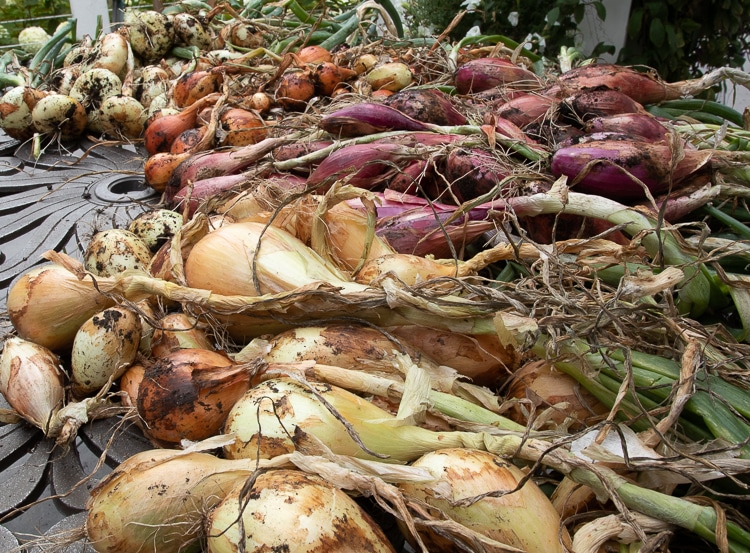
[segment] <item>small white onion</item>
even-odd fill
[[[104,35],[97,41],[93,53],[95,58],[90,68],[101,68],[106,69],[119,76],[122,74],[126,67],[128,59],[128,44],[126,38],[119,32],[112,32]]]
[[[70,92],[70,96],[76,99],[88,108],[98,109],[99,107],[106,98],[122,93],[122,81],[116,74],[109,70],[104,68],[95,68],[84,72],[81,75],[75,82]]]
[[[59,94],[51,94],[38,101],[32,111],[32,119],[34,127],[38,132],[45,134],[54,134],[59,135],[61,139],[72,139],[81,135],[86,128],[87,122],[87,115],[84,106],[77,100],[71,96]]]
[[[164,57],[173,46],[175,37],[174,26],[168,16],[153,10],[147,10],[139,11],[132,8],[125,11],[124,23],[128,26],[131,46],[134,52],[145,60],[155,60]]]
[[[120,95],[115,95],[107,98],[103,101],[99,109],[99,120],[103,131],[115,137],[123,137],[133,139],[140,137],[143,131],[146,119],[146,111],[139,101],[130,96]]]
[[[150,249],[154,253],[175,235],[181,228],[183,224],[183,216],[174,211],[166,209],[158,209],[142,213],[131,222],[128,229],[141,239]]]
[[[174,25],[176,39],[188,46],[195,46],[204,51],[211,49],[212,39],[211,34],[203,23],[197,17],[184,12],[173,14],[171,18]]]
[[[71,355],[71,377],[74,395],[81,398],[97,393],[110,379],[114,380],[119,378],[135,360],[141,338],[142,326],[139,316],[130,310],[120,306],[114,306],[97,313],[81,325],[74,339]]]
[[[113,276],[130,269],[146,271],[151,258],[151,252],[144,242],[132,232],[124,229],[109,229],[95,234],[89,243],[84,256],[84,265],[86,270],[98,276]]]

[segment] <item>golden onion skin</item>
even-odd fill
[[[208,533],[208,553],[238,553],[242,551],[278,551],[316,553],[372,552],[387,553],[395,552],[383,532],[370,517],[351,497],[322,478],[295,470],[278,469],[260,474],[248,492],[245,481],[238,481],[221,503],[209,514]]]
[[[487,496],[467,506],[456,506],[456,502],[464,499],[473,498],[495,491],[512,492],[525,475],[519,468],[489,452],[466,448],[448,448],[428,453],[413,462],[412,466],[429,469],[436,478],[435,482],[410,482],[399,484],[399,488],[408,497],[426,502],[457,522],[496,541],[529,553],[563,553],[564,549],[559,536],[561,525],[560,517],[547,497],[533,481],[527,481],[520,490],[495,497]],[[425,528],[419,532],[429,551],[458,552],[462,550],[447,538]],[[495,553],[506,552],[506,548],[488,546],[485,551]]]

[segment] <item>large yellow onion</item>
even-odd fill
[[[248,487],[246,481],[237,481],[229,493],[210,513],[207,533],[208,553],[236,553],[240,551],[275,551],[315,553],[376,552],[395,552],[383,532],[372,519],[351,497],[322,478],[296,470],[279,469],[262,473]]]
[[[64,398],[64,380],[59,359],[51,351],[44,347],[17,337],[11,337],[5,340],[0,361],[0,392],[19,415],[29,422],[47,433],[53,416],[62,406]]]
[[[86,534],[91,546],[99,553],[188,553],[201,551],[200,540],[205,514],[222,499],[238,479],[246,479],[256,467],[243,463],[231,462],[206,453],[197,452],[183,453],[165,449],[155,449],[135,454],[122,463],[92,490],[87,506]]]
[[[70,348],[78,329],[89,317],[113,304],[113,300],[95,290],[89,282],[82,282],[76,276],[61,265],[53,264],[46,264],[27,271],[11,287],[8,294],[7,305],[10,321],[21,337],[55,351]]]
[[[529,553],[561,553],[566,550],[560,541],[561,519],[549,500],[535,483],[528,481],[519,489],[515,490],[525,475],[519,468],[488,452],[465,448],[449,448],[428,453],[414,462],[413,466],[429,469],[436,478],[435,482],[410,482],[399,484],[400,489],[409,497],[423,501],[440,513],[481,534],[496,541]],[[420,530],[420,535],[429,551],[454,552],[465,551],[451,540],[428,529]],[[508,548],[485,546],[484,551],[495,553],[505,552]],[[456,502],[484,496],[465,505]],[[496,492],[497,496],[485,494]]]
[[[151,355],[156,358],[163,357],[175,350],[191,348],[195,349],[214,350],[214,345],[204,324],[200,324],[197,320],[181,312],[174,312],[166,315],[160,319],[152,337],[151,346]]]
[[[219,433],[231,408],[249,387],[255,364],[236,364],[222,353],[200,349],[181,349],[172,352],[146,366],[137,394],[137,408],[147,436],[155,443],[163,447],[180,445],[182,440],[199,441]]]
[[[292,235],[280,229],[255,222],[239,222],[223,226],[209,233],[194,245],[185,263],[185,276],[190,287],[211,290],[217,294],[254,296],[288,291],[316,282],[326,282],[340,287],[345,291],[362,291],[365,287],[347,280],[337,269]],[[259,289],[254,285],[254,274],[259,282]]]
[[[135,360],[141,339],[142,327],[140,317],[133,311],[120,306],[113,306],[94,315],[81,326],[75,336],[70,360],[72,388],[75,395],[82,398],[96,393],[112,379],[113,381],[119,378]]]

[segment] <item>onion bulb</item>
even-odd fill
[[[225,133],[221,142],[225,146],[244,146],[257,143],[267,137],[268,133],[268,128],[262,118],[254,112],[240,108],[230,108],[222,112],[219,120]]]
[[[132,220],[127,229],[140,238],[153,254],[167,242],[182,228],[183,222],[183,216],[174,211],[166,209],[155,209],[142,213]]]
[[[365,287],[349,281],[332,265],[328,263],[298,239],[283,230],[256,222],[239,222],[224,226],[206,235],[194,245],[185,263],[185,276],[189,287],[211,290],[217,294],[254,296],[287,291],[316,282],[326,282],[339,287],[346,291],[362,291]],[[255,288],[254,273],[258,279],[260,288]]]
[[[136,139],[140,137],[144,129],[146,118],[146,111],[143,105],[136,99],[130,96],[120,95],[115,95],[107,98],[103,101],[99,109],[99,120],[102,130],[112,136],[118,138],[122,137],[130,139]]]
[[[90,272],[98,276],[113,276],[130,269],[146,271],[151,258],[151,252],[144,242],[133,233],[125,229],[114,228],[96,233],[89,242],[84,255],[84,267]]]
[[[38,133],[59,135],[60,139],[67,140],[77,138],[82,134],[88,124],[87,113],[82,103],[71,96],[59,94],[50,94],[39,100],[34,106],[32,113],[32,123]]]
[[[27,140],[33,136],[34,130],[32,123],[32,111],[37,102],[48,94],[35,88],[20,86],[9,89],[0,99],[0,126],[5,132],[9,136],[18,140]]]
[[[235,441],[224,447],[224,453],[229,459],[248,458],[269,459],[295,450],[295,441],[307,434],[313,435],[335,453],[366,459],[378,459],[385,462],[402,462],[415,459],[426,452],[445,447],[460,447],[467,433],[451,432],[435,432],[416,426],[392,424],[396,421],[394,416],[372,403],[342,388],[326,384],[310,383],[308,387],[288,378],[273,378],[256,385],[235,402],[227,417],[224,432],[236,436]],[[323,399],[354,429],[366,450],[350,435],[343,422],[328,409]]]
[[[560,425],[566,422],[572,424],[574,428],[580,429],[589,425],[609,410],[589,392],[578,385],[574,378],[557,370],[553,365],[543,360],[535,360],[527,363],[514,372],[506,392],[508,398],[528,400],[529,405],[534,404],[538,416],[540,411],[550,409],[545,416],[545,422],[550,422],[554,425]],[[533,411],[530,406],[526,408],[519,404],[509,411],[509,416],[518,423],[525,425],[529,423],[529,413]]]
[[[219,433],[234,402],[249,388],[256,364],[252,363],[244,364],[235,363],[222,353],[200,349],[178,349],[158,359],[151,365],[147,366],[137,392],[137,408],[144,425],[146,435],[155,443],[163,447],[168,445],[177,446],[184,439],[195,441],[206,439]]]
[[[121,463],[92,490],[88,501],[85,528],[88,544],[99,553],[185,553],[199,551],[202,526],[206,513],[222,499],[237,480],[245,480],[255,468],[244,463],[230,462],[202,452],[181,452],[164,449],[154,449],[135,454]]]
[[[535,483],[527,480],[519,490],[515,489],[525,475],[519,468],[488,452],[465,448],[449,448],[428,453],[414,462],[412,466],[429,469],[437,480],[433,482],[407,482],[398,485],[406,496],[426,503],[447,517],[493,540],[529,553],[550,553],[567,551],[560,542],[561,520],[551,502]],[[447,537],[425,528],[419,532],[429,551],[463,551]],[[485,545],[484,551],[498,553],[505,552],[508,548]],[[455,503],[477,497],[483,497],[466,505]],[[510,492],[499,496],[483,496],[492,492]],[[563,535],[568,538],[563,528]]]
[[[286,110],[291,111],[304,111],[308,101],[314,97],[316,90],[315,82],[310,70],[294,70],[288,71],[281,76],[275,92],[275,101]]]
[[[207,536],[208,553],[235,553],[239,551],[279,551],[315,553],[374,552],[395,552],[383,532],[372,519],[351,497],[321,477],[296,470],[277,469],[261,473],[249,487],[246,481],[238,480],[221,502],[209,514]]]
[[[105,34],[98,39],[95,44],[92,53],[95,58],[91,66],[93,68],[101,68],[106,69],[119,76],[121,76],[126,67],[128,60],[128,41],[122,33],[116,31]]]
[[[47,433],[53,414],[62,407],[65,395],[63,374],[58,357],[45,347],[18,337],[10,337],[5,340],[0,360],[0,391],[8,403],[24,419]]]
[[[168,16],[154,10],[143,10],[129,9],[125,11],[124,22],[128,28],[131,46],[133,51],[142,58],[149,61],[163,58],[172,47],[175,39],[174,25]]]
[[[174,26],[175,36],[178,41],[187,46],[195,46],[201,50],[208,50],[211,48],[212,38],[208,28],[196,17],[188,13],[181,12],[174,14],[171,18]]]
[[[135,312],[120,306],[113,306],[94,315],[82,324],[75,336],[71,354],[71,379],[74,396],[81,398],[92,395],[100,391],[111,380],[116,381],[135,360],[138,351],[142,329],[140,318]]]
[[[386,90],[392,92],[399,91],[412,83],[413,77],[410,67],[402,62],[389,62],[377,66],[372,69],[366,74],[365,78],[375,91],[380,90]]]
[[[69,349],[80,326],[92,315],[113,304],[112,300],[92,289],[90,282],[81,282],[76,276],[61,265],[53,264],[46,264],[27,271],[10,287],[7,301],[8,315],[13,326],[21,337],[55,351]]]
[[[296,52],[295,56],[300,63],[306,64],[310,64],[330,62],[333,60],[333,56],[329,50],[319,45],[309,45],[301,48]]]
[[[155,358],[163,357],[178,349],[193,349],[214,350],[213,342],[210,338],[207,330],[194,319],[182,312],[175,312],[166,315],[160,319],[157,327],[154,331],[151,343],[151,355]]]

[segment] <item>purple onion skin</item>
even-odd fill
[[[454,75],[454,84],[459,94],[467,94],[481,92],[498,86],[515,85],[527,89],[535,89],[540,87],[539,78],[532,72],[505,59],[489,57],[470,60],[459,67]]]
[[[639,141],[601,140],[558,149],[552,157],[551,170],[556,177],[564,175],[570,178],[569,185],[576,191],[599,195],[617,201],[632,201],[647,198],[644,189],[633,177],[639,179],[652,194],[660,194],[704,165],[708,159],[703,152],[695,150],[684,150],[685,157],[679,161],[670,176],[671,154],[668,144]],[[582,172],[589,163],[593,163],[584,176]]]
[[[450,195],[459,203],[473,199],[488,193],[497,188],[501,181],[509,175],[508,170],[495,156],[480,148],[454,149],[448,154],[445,164],[445,176],[450,184]],[[443,201],[449,199],[444,197]]]
[[[642,113],[646,112],[641,104],[622,92],[606,89],[584,90],[576,92],[562,102],[562,106],[570,111],[569,117],[584,121],[597,117],[630,113]]]
[[[418,121],[441,126],[450,126],[465,125],[467,121],[466,117],[457,110],[448,96],[437,89],[426,89],[415,88],[401,90],[386,98],[383,104],[396,109]]]
[[[444,233],[446,232],[458,251],[464,245],[476,239],[483,233],[495,228],[495,222],[486,220],[466,221],[461,217],[449,224],[444,224],[453,213],[442,211],[437,213],[427,208],[414,208],[393,216],[385,218],[379,220],[376,226],[376,233],[387,241],[397,252],[423,256],[430,254],[440,258],[451,257],[451,249]]]
[[[430,131],[429,124],[418,121],[396,109],[386,105],[377,103],[358,103],[341,109],[322,117],[319,126],[328,133],[336,137],[354,137],[395,130],[410,131]]]
[[[585,126],[585,130],[590,133],[605,132],[620,132],[652,142],[666,139],[670,132],[660,121],[650,114],[638,113],[625,113],[608,116],[603,116],[595,117],[586,122]]]
[[[415,152],[409,148],[399,144],[381,143],[355,144],[346,146],[333,152],[320,163],[307,179],[307,187],[315,187],[322,191],[336,180],[347,178],[348,184],[367,189],[372,189],[388,181],[397,170],[394,165],[402,165],[415,157]]]

